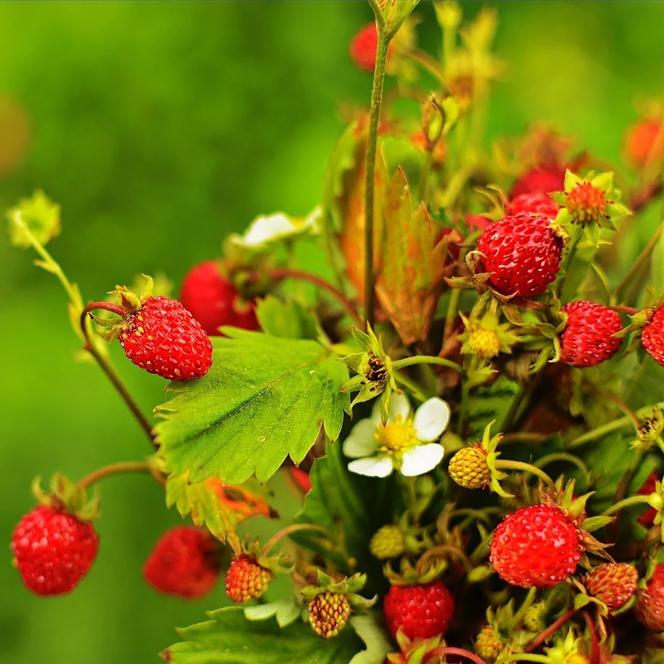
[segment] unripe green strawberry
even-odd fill
[[[544,626],[543,621],[545,606],[545,602],[537,602],[529,607],[524,614],[523,619],[523,623],[527,629],[534,632],[538,632],[542,630]]]
[[[603,602],[611,609],[617,609],[623,606],[635,592],[638,579],[638,573],[634,566],[626,563],[607,563],[594,568],[586,577],[585,584],[590,594]]]
[[[326,591],[317,595],[308,602],[308,609],[309,621],[314,631],[323,638],[328,639],[338,635],[345,625],[351,613],[351,607],[347,597],[343,594]]]
[[[573,220],[578,223],[585,224],[598,222],[606,215],[608,203],[605,192],[598,188],[589,182],[581,182],[572,189],[567,195],[566,202],[566,206]]]
[[[232,561],[227,573],[225,582],[227,595],[233,602],[242,603],[261,596],[266,591],[273,574],[259,564],[253,556],[241,555]]]
[[[370,542],[370,550],[373,556],[381,560],[398,557],[404,552],[405,540],[402,532],[397,525],[385,525],[378,530],[373,536]]]
[[[473,351],[473,354],[483,359],[490,359],[498,355],[501,349],[501,342],[499,336],[494,330],[479,328],[469,333],[467,341],[468,348]]]
[[[491,483],[491,473],[487,461],[487,453],[484,447],[479,443],[475,443],[458,451],[452,458],[449,464],[448,469],[451,478],[460,486],[470,489],[475,489],[486,488]]]
[[[490,625],[485,625],[479,632],[475,642],[475,650],[482,658],[488,662],[494,662],[498,657],[504,648],[504,645],[496,633],[495,629]]]

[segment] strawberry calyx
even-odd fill
[[[41,485],[41,477],[35,477],[32,483],[32,492],[39,505],[45,506],[60,511],[68,513],[83,522],[91,522],[99,515],[99,497],[96,493],[89,497],[88,491],[78,483],[71,480],[63,474],[58,472],[52,475],[49,485],[49,490],[45,491]]]
[[[367,578],[366,574],[362,573],[356,573],[349,577],[340,577],[336,579],[331,576],[322,570],[317,569],[317,583],[304,586],[299,592],[302,599],[308,602],[321,595],[328,593],[343,596],[346,598],[352,609],[357,610],[367,610],[373,606],[377,600],[377,595],[371,598],[367,598],[359,594],[366,582]]]

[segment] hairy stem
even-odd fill
[[[632,422],[630,418],[626,416],[600,426],[577,437],[564,446],[568,449],[575,449],[590,442],[594,442],[598,439],[615,431],[628,427]]]
[[[636,495],[624,499],[616,503],[605,510],[601,515],[607,516],[618,512],[631,506],[649,504],[649,495]]]
[[[148,462],[120,462],[102,467],[90,473],[78,482],[79,487],[84,489],[89,487],[104,478],[114,475],[132,473],[148,473],[152,474],[152,468]]]
[[[417,355],[395,361],[392,363],[392,367],[396,370],[402,369],[411,366],[423,364],[436,365],[443,366],[454,370],[460,373],[463,371],[462,367],[456,363],[438,356],[418,355]]]
[[[512,460],[502,460],[500,459],[495,462],[495,468],[503,470],[515,470],[529,473],[536,476],[551,488],[555,486],[554,482],[549,475],[539,468],[531,464],[524,462]]]

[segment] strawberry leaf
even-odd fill
[[[322,431],[332,440],[338,438],[349,398],[339,390],[348,377],[347,367],[318,343],[308,340],[294,340],[228,328],[228,337],[214,339],[214,359],[212,369],[200,380],[184,383],[172,383],[169,388],[173,398],[155,410],[164,419],[155,428],[161,454],[170,473],[190,472],[190,480],[196,482],[215,475],[232,484],[242,483],[254,474],[262,483],[272,476],[288,456],[297,464],[301,462]]]
[[[272,336],[297,339],[316,339],[318,335],[317,321],[313,314],[296,301],[292,300],[284,302],[273,296],[269,296],[259,301],[256,312],[258,320],[263,331]]]
[[[202,662],[237,664],[279,664],[296,661],[300,664],[333,664],[350,661],[356,653],[362,649],[362,643],[351,628],[346,626],[334,639],[325,640],[316,636],[310,626],[299,621],[280,629],[274,617],[258,621],[246,620],[242,607],[227,607],[209,613],[210,620],[177,630],[183,641],[172,646],[162,653],[163,658],[175,664],[198,664]]]

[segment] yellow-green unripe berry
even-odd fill
[[[370,550],[373,556],[381,560],[398,557],[404,552],[405,542],[404,535],[397,525],[387,525],[380,528],[373,536],[370,542]]]
[[[481,444],[476,443],[458,451],[452,458],[449,464],[448,470],[451,477],[456,484],[465,488],[472,489],[478,489],[488,487],[491,481],[491,473],[487,461],[487,452]]]
[[[490,625],[485,625],[479,632],[475,642],[475,648],[477,653],[485,660],[489,662],[494,662],[498,657],[504,647],[504,645],[497,635],[494,628]]]

